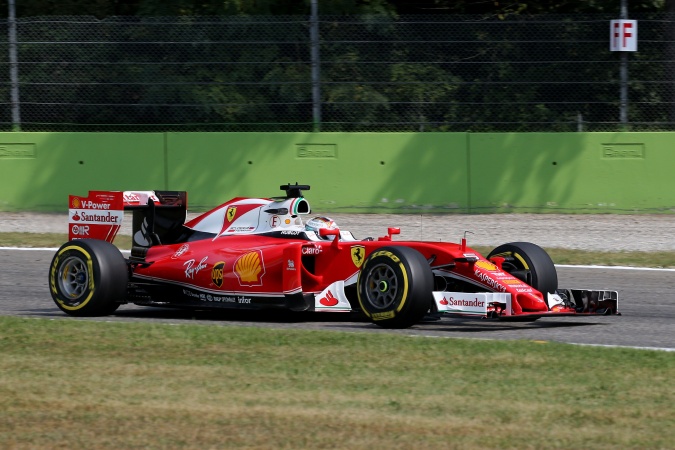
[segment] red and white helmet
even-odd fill
[[[318,216],[313,218],[306,222],[305,227],[306,231],[312,231],[316,233],[316,235],[323,239],[328,240],[333,240],[334,236],[326,236],[324,237],[320,236],[319,231],[321,229],[337,229],[338,227],[336,223],[331,219],[327,217],[322,216]]]

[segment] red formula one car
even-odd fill
[[[69,196],[69,241],[58,250],[51,263],[49,274],[50,291],[58,308],[73,316],[108,315],[124,304],[200,309],[215,308],[282,308],[295,311],[361,311],[376,324],[389,328],[410,327],[431,313],[508,320],[534,320],[540,317],[617,313],[618,293],[607,290],[558,289],[556,269],[545,251],[532,243],[518,242],[501,245],[485,257],[468,247],[464,238],[461,243],[397,241],[398,228],[388,228],[386,236],[361,240],[323,219],[302,221],[312,211],[303,194],[310,186],[296,184],[280,186],[286,195],[274,198],[235,198],[187,222],[187,193],[174,191],[91,191],[87,197]],[[112,244],[124,217],[124,210],[133,210],[133,245],[128,259]]]

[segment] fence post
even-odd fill
[[[620,57],[620,122],[622,126],[622,131],[627,131],[628,119],[628,62],[628,51],[622,51]],[[628,19],[627,0],[621,0],[620,15],[620,19]]]
[[[12,121],[12,131],[20,131],[21,123],[20,114],[19,91],[18,66],[17,47],[16,19],[15,10],[15,0],[8,0],[8,38],[9,42],[10,84],[11,84],[10,93]]]
[[[320,72],[319,22],[318,9],[318,0],[311,0],[311,6],[310,29],[311,67],[312,91],[313,131],[317,132],[321,130],[321,95]]]

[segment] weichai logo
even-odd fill
[[[221,261],[216,263],[215,263],[212,269],[211,276],[212,281],[218,288],[222,287],[224,279],[224,268],[225,262]]]

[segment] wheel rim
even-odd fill
[[[78,257],[68,257],[61,265],[58,275],[58,282],[60,290],[64,295],[72,301],[67,303],[73,304],[77,302],[86,292],[89,285],[89,274],[86,263]]]
[[[374,308],[381,309],[385,309],[389,307],[395,302],[398,291],[398,280],[394,271],[391,267],[385,264],[379,264],[371,269],[367,275],[365,296],[367,300]]]

